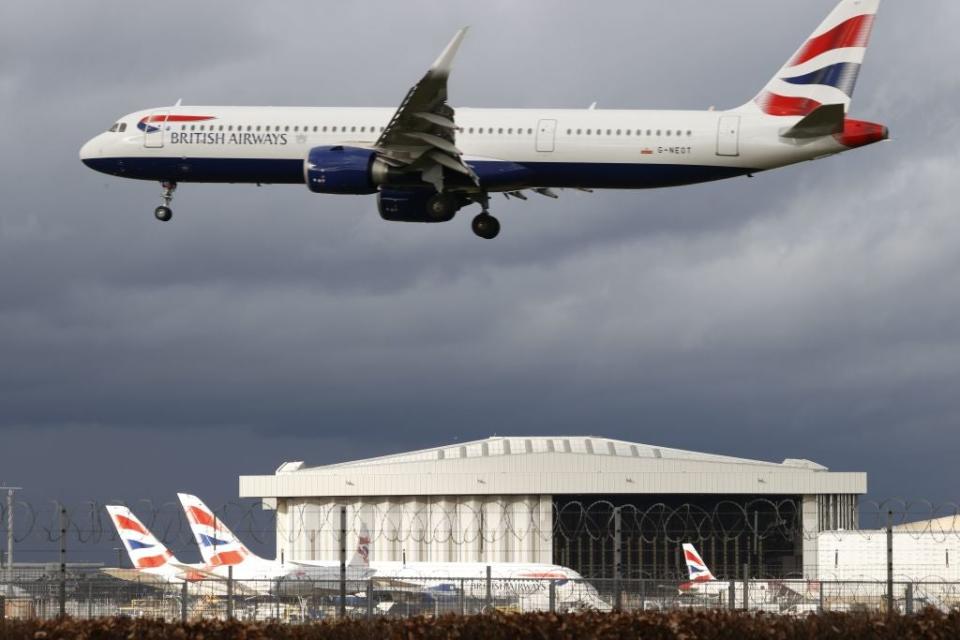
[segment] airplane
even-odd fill
[[[880,0],[843,0],[754,98],[739,107],[724,111],[659,111],[583,109],[455,109],[449,104],[448,81],[454,60],[468,29],[460,30],[418,83],[411,88],[398,108],[359,108],[188,106],[178,103],[130,113],[82,146],[79,158],[91,169],[115,176],[160,182],[162,204],[154,210],[157,220],[170,221],[174,191],[180,183],[297,184],[319,194],[375,195],[382,219],[399,222],[437,223],[451,221],[461,209],[478,203],[482,211],[471,221],[474,234],[488,240],[498,236],[501,224],[490,212],[491,193],[527,201],[527,191],[556,199],[555,189],[641,189],[689,185],[744,176],[833,155],[889,139],[887,126],[847,117]]]
[[[506,563],[440,563],[370,562],[370,535],[365,525],[359,533],[357,548],[348,568],[349,591],[365,590],[364,580],[371,579],[376,585],[402,595],[414,591],[440,596],[458,593],[462,585],[465,598],[482,599],[486,594],[486,571],[490,566],[492,597],[497,598],[517,598],[525,610],[548,609],[550,581],[555,584],[555,604],[560,609],[586,609],[609,610],[611,606],[600,598],[595,588],[572,569],[550,564]],[[316,561],[287,561],[285,565],[263,559],[250,552],[198,497],[180,493],[179,497],[204,560],[208,567],[234,566],[234,579],[261,579],[265,574],[283,578],[282,588],[288,590],[301,580],[304,589],[309,590],[311,580],[339,580],[339,563]],[[336,569],[336,576],[317,577],[311,570],[318,568]]]
[[[339,590],[340,564],[335,562],[293,561],[268,560],[253,553],[243,544],[203,501],[194,495],[177,493],[204,561],[203,572],[221,580],[228,576],[257,590],[271,593],[278,589],[282,595],[306,595],[321,591],[335,591]],[[368,566],[366,547],[362,538],[351,560],[346,566],[348,585],[354,589],[363,589],[366,580],[372,573]]]
[[[760,609],[781,612],[791,608],[796,610],[799,603],[816,598],[821,585],[817,581],[782,579],[778,580],[749,580],[749,601],[751,609]],[[726,599],[730,597],[731,583],[736,603],[743,603],[743,581],[719,581],[712,573],[693,544],[683,543],[682,548],[690,581],[680,584],[679,595],[693,595],[708,598]]]
[[[182,563],[126,506],[107,505],[106,508],[131,561],[133,569],[113,568],[104,568],[102,572],[119,579],[163,586],[168,584],[179,585],[185,582],[198,582],[207,579],[202,565]]]

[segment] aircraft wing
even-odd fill
[[[422,79],[411,88],[389,123],[375,144],[379,156],[387,164],[402,171],[421,172],[424,180],[434,185],[438,192],[444,190],[444,168],[463,175],[479,187],[479,179],[473,170],[463,162],[461,153],[456,146],[455,110],[447,103],[447,83],[455,56],[467,32],[467,28],[463,28],[454,37]]]
[[[169,579],[159,575],[144,572],[137,569],[109,568],[101,568],[100,572],[111,577],[122,580],[160,587],[166,587],[176,583]]]

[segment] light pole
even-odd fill
[[[13,547],[14,537],[13,528],[14,524],[13,507],[13,502],[14,492],[22,489],[21,487],[5,486],[1,486],[0,490],[7,490],[7,562],[8,580],[12,580],[13,574]]]

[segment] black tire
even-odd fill
[[[426,210],[429,219],[436,222],[446,222],[452,220],[458,209],[456,200],[453,196],[441,193],[430,198],[427,203]]]
[[[164,222],[171,220],[172,216],[172,211],[169,207],[163,206],[158,206],[155,210],[155,216],[157,220]]]
[[[472,224],[472,230],[478,237],[489,240],[496,238],[499,234],[500,230],[500,223],[496,218],[486,213],[481,213],[474,218]]]

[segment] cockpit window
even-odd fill
[[[126,123],[121,123],[118,130],[120,132],[125,132],[127,127]]]
[[[107,130],[110,132],[115,132],[119,131],[120,123],[115,123],[114,125]]]

